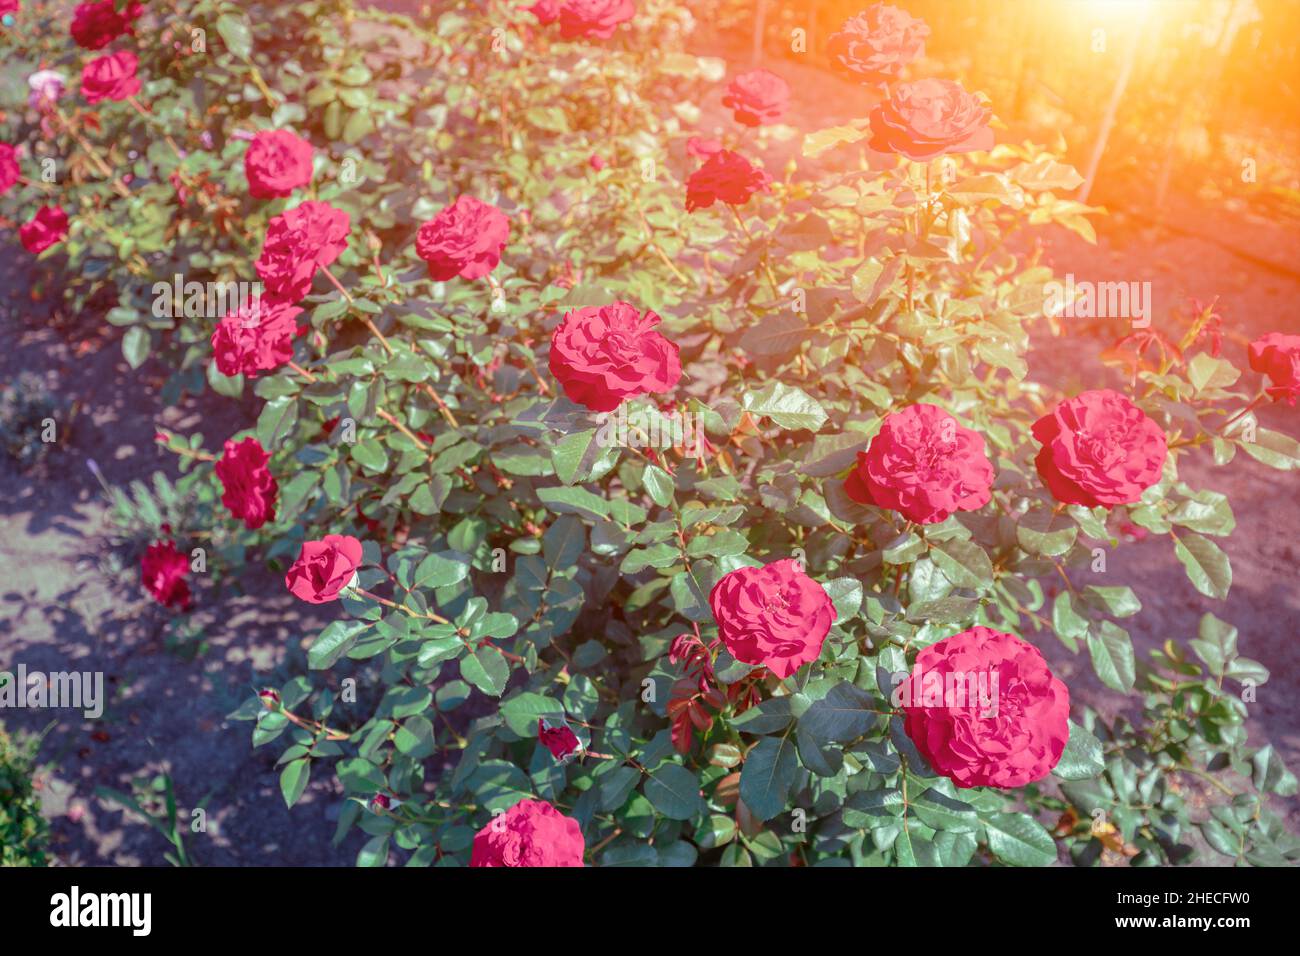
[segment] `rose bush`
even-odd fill
[[[238,573],[270,577],[332,618],[301,655],[287,648],[292,678],[251,696],[232,716],[252,722],[255,746],[278,745],[281,792],[294,805],[315,775],[334,774],[346,795],[336,838],[362,830],[361,865],[1018,864],[1188,861],[1197,831],[1223,862],[1294,863],[1300,850],[1268,805],[1297,786],[1271,747],[1246,742],[1241,685],[1268,678],[1218,617],[1140,666],[1122,620],[1142,610],[1133,591],[1104,570],[1123,525],[1168,539],[1198,593],[1222,600],[1233,581],[1221,538],[1235,523],[1226,497],[1179,480],[1179,460],[1201,448],[1225,466],[1240,452],[1286,472],[1300,467],[1300,444],[1258,426],[1237,365],[1208,344],[1214,310],[1199,310],[1158,365],[1137,365],[1128,391],[1065,395],[1033,377],[1025,359],[1031,327],[1062,332],[1044,303],[1051,272],[1006,238],[1034,224],[1057,223],[1092,238],[1091,209],[1065,196],[1081,179],[1046,150],[995,143],[992,105],[943,76],[900,82],[928,32],[902,12],[866,11],[831,46],[842,67],[893,88],[831,129],[803,129],[802,156],[782,171],[773,148],[794,116],[772,81],[736,89],[720,136],[697,104],[727,96],[723,64],[682,52],[692,15],[661,0],[562,0],[530,6],[448,2],[427,22],[360,12],[340,0],[298,6],[197,0],[180,13],[151,5],[108,43],[110,66],[94,66],[63,29],[45,33],[23,20],[3,37],[7,59],[91,80],[4,105],[20,176],[0,201],[8,219],[35,223],[28,248],[61,274],[74,312],[104,305],[129,362],[166,370],[165,405],[206,388],[255,401],[258,416],[214,435],[158,433],[183,470],[180,482],[113,493],[116,511],[151,541],[140,574],[151,595],[178,611]],[[1058,639],[1116,693],[1141,695],[1142,717],[1109,721],[1076,704],[1030,643]],[[951,700],[894,703],[910,674],[932,667],[952,680],[997,681],[997,716]],[[262,298],[217,310],[186,290],[257,280]],[[1187,790],[1223,771],[1248,780],[1208,811]],[[1268,342],[1250,364],[1285,389],[1287,343]],[[286,129],[312,150],[253,151]],[[201,539],[208,571],[192,571],[185,554]],[[55,181],[36,180],[44,158],[60,161]]]

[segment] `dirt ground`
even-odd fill
[[[29,258],[20,250],[0,257],[0,329],[7,347],[0,354],[0,380],[24,370],[40,374],[57,393],[78,399],[83,407],[73,429],[36,473],[20,474],[8,460],[0,460],[0,669],[22,661],[29,669],[105,671],[112,700],[98,722],[59,710],[42,746],[40,784],[59,859],[66,865],[162,865],[167,843],[142,821],[94,795],[99,784],[129,791],[131,779],[168,772],[185,812],[206,798],[208,832],[187,835],[194,860],[203,865],[349,865],[363,840],[356,831],[337,849],[330,844],[339,805],[332,776],[319,774],[296,809],[287,811],[279,794],[275,747],[252,751],[249,724],[225,720],[252,688],[280,682],[303,668],[302,640],[319,625],[267,575],[247,574],[243,591],[227,586],[219,601],[200,586],[198,619],[207,626],[208,651],[189,661],[163,648],[164,613],[132,587],[115,584],[101,569],[106,505],[87,462],[93,459],[114,485],[174,467],[153,445],[155,425],[204,433],[210,445],[254,420],[254,407],[211,398],[164,413],[156,393],[157,369],[129,370],[121,358],[116,334],[88,316],[56,329],[45,305],[29,303]],[[1188,639],[1207,610],[1239,627],[1241,652],[1262,662],[1273,675],[1250,707],[1249,729],[1253,742],[1271,741],[1292,769],[1300,769],[1300,595],[1293,583],[1300,538],[1300,479],[1241,457],[1223,469],[1201,458],[1187,465],[1184,480],[1226,493],[1235,504],[1238,528],[1223,544],[1233,563],[1234,585],[1226,603],[1197,595],[1164,539],[1128,544],[1111,553],[1104,583],[1132,585],[1145,608],[1127,623],[1142,653],[1168,637]],[[1091,279],[1151,280],[1158,323],[1187,296],[1220,299],[1230,357],[1241,363],[1241,342],[1269,330],[1300,330],[1300,276],[1267,263],[1299,261],[1300,230],[1239,208],[1228,212],[1196,200],[1196,184],[1188,184],[1174,201],[1194,205],[1203,234],[1151,233],[1144,219],[1117,214],[1098,221],[1100,240],[1095,248],[1064,232],[1044,237],[1056,270]],[[1030,357],[1031,375],[1065,389],[1108,382],[1098,358],[1105,338],[1073,335],[1068,340],[1038,339]],[[794,113],[810,131],[835,121],[826,104],[850,103],[856,89],[840,88],[820,70],[780,63],[795,92]],[[1074,657],[1049,635],[1038,641],[1077,699],[1112,714],[1123,701],[1097,683],[1085,657]],[[1260,413],[1264,426],[1300,435],[1300,409],[1272,406]],[[703,38],[701,49],[746,65],[745,46],[725,38]],[[51,720],[51,712],[5,711],[5,724],[39,732]],[[1293,829],[1300,828],[1300,801],[1278,801]],[[721,115],[716,103],[707,105],[704,130]]]

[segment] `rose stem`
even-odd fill
[[[318,379],[314,374],[294,363],[296,362],[290,361],[286,364],[295,372],[305,378],[311,383],[315,383]]]
[[[459,430],[460,426],[454,415],[444,401],[437,393],[429,383],[422,383],[422,387],[433,400],[438,407],[442,415],[449,425],[454,429]]]
[[[115,175],[99,153],[71,124],[57,105],[53,105],[54,110],[65,130],[90,157],[99,170],[106,178],[110,179],[114,188],[122,198],[130,198],[130,192]]]
[[[360,317],[368,329],[380,342],[383,347],[390,356],[394,354],[394,350],[383,335],[377,328],[369,317],[364,314]],[[321,265],[321,269],[328,279],[350,304],[354,304],[355,300],[349,292],[332,273],[328,267]]]
[[[390,413],[381,408],[377,408],[376,413],[382,418],[394,426],[403,434],[414,442],[420,450],[427,451],[428,445],[421,439],[407,428],[403,423]]]

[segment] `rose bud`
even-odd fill
[[[575,733],[566,724],[554,727],[549,727],[544,720],[539,718],[538,723],[538,736],[540,741],[557,761],[564,762],[574,756],[581,748],[581,744]]]

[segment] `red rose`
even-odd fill
[[[1160,427],[1126,397],[1109,389],[1087,391],[1063,402],[1033,425],[1032,434],[1043,446],[1035,460],[1039,474],[1054,497],[1064,503],[1109,507],[1137,502],[1146,488],[1159,482],[1167,454],[1166,436]]]
[[[782,559],[760,567],[742,567],[723,576],[711,590],[709,601],[723,643],[732,656],[743,663],[766,666],[776,677],[784,679],[792,675],[803,665],[817,659],[836,614],[832,601],[822,586],[805,574],[797,561]]]
[[[538,735],[541,742],[556,760],[563,761],[578,751],[580,747],[580,742],[575,733],[566,724],[558,727],[548,727],[543,719],[538,719]]]
[[[255,379],[260,372],[274,370],[292,359],[293,340],[298,330],[296,318],[303,310],[288,303],[263,299],[260,303],[242,304],[238,310],[224,315],[210,339],[219,373],[231,377],[242,374]]]
[[[612,411],[626,399],[639,394],[667,392],[679,381],[681,370],[678,347],[654,329],[661,317],[648,309],[643,315],[630,303],[617,301],[608,305],[579,308],[567,313],[553,334],[549,359],[549,369],[570,399],[594,412]]]
[[[729,150],[721,149],[709,156],[702,166],[690,175],[687,182],[686,208],[688,212],[711,206],[717,200],[735,206],[743,205],[756,193],[768,190],[771,179],[765,172],[751,165],[745,158]]]
[[[788,106],[790,91],[788,84],[779,76],[765,69],[757,69],[739,75],[732,79],[725,92],[722,101],[723,106],[733,110],[735,121],[748,126],[768,125],[778,121]]]
[[[223,456],[213,467],[223,486],[222,502],[233,517],[244,522],[247,529],[254,530],[275,518],[275,504],[278,491],[277,482],[267,467],[269,456],[255,437],[249,437],[238,443],[228,439],[225,443]]]
[[[60,242],[67,236],[69,229],[68,217],[61,207],[48,205],[41,207],[30,221],[19,227],[20,241],[29,252],[37,254]]]
[[[20,10],[20,4],[19,0],[0,0],[0,15],[15,14]]]
[[[620,24],[629,20],[635,15],[633,0],[561,0],[559,15],[561,35],[563,39],[586,38],[609,39]]]
[[[138,60],[134,52],[120,51],[113,54],[102,56],[90,61],[84,66],[82,74],[82,92],[88,104],[94,105],[104,99],[125,100],[140,92],[141,82],[136,75]]]
[[[295,189],[306,185],[311,181],[313,170],[313,150],[310,143],[287,130],[260,131],[252,140],[245,154],[244,167],[250,194],[255,198],[264,199],[289,197]]]
[[[897,153],[915,161],[925,161],[940,155],[992,149],[994,142],[993,131],[986,126],[992,112],[978,97],[965,91],[954,81],[931,78],[912,83],[898,84],[891,89],[888,99],[877,105],[868,117],[873,137],[869,146],[876,151]]]
[[[895,7],[876,3],[865,11],[850,18],[828,39],[827,52],[835,69],[863,83],[884,83],[897,76],[904,65],[924,55],[924,44],[931,31],[924,22]]]
[[[961,787],[1019,787],[1044,777],[1058,764],[1068,740],[1069,689],[1052,674],[1038,649],[1018,638],[979,625],[920,650],[910,675],[894,690],[894,704],[904,706],[906,732],[934,769]]]
[[[497,266],[509,236],[509,220],[501,210],[470,196],[461,196],[420,227],[416,242],[417,255],[427,263],[431,278],[436,281],[445,281],[458,275],[467,279],[478,279],[488,274]]]
[[[1297,397],[1300,397],[1300,336],[1272,332],[1249,344],[1249,364],[1252,370],[1266,375],[1274,383],[1265,390],[1276,401],[1286,399],[1290,405],[1295,405]]]
[[[190,591],[185,578],[189,570],[187,558],[177,550],[173,541],[155,543],[149,546],[141,560],[142,584],[157,601],[165,606],[188,610],[192,604]]]
[[[606,161],[599,154],[593,153],[589,158],[588,162],[590,167],[594,170],[598,172],[604,169],[606,165]]]
[[[13,146],[0,142],[0,196],[4,195],[17,183],[21,175],[21,171],[17,156],[17,151]]]
[[[990,502],[994,469],[985,454],[983,435],[960,425],[950,414],[935,405],[920,403],[888,415],[866,452],[859,452],[857,464],[845,482],[844,491],[857,502],[897,511],[910,521],[927,524],[945,521],[955,510],[975,510]]]
[[[132,3],[119,13],[115,8],[115,0],[101,0],[95,3],[81,3],[75,8],[74,17],[70,26],[70,33],[79,47],[96,50],[106,46],[119,36],[133,32],[132,21],[141,16],[144,10],[140,3]]]
[[[547,802],[523,799],[502,814],[497,815],[477,833],[473,841],[470,867],[582,867],[585,844],[578,821],[562,814]]]
[[[298,558],[285,575],[285,583],[288,590],[301,600],[315,604],[327,603],[338,598],[340,592],[351,582],[362,559],[362,544],[352,536],[329,534],[321,540],[304,542]]]
[[[317,268],[327,268],[346,249],[350,230],[350,219],[347,213],[319,201],[307,201],[272,218],[269,222],[261,256],[254,265],[271,298],[287,301],[298,301],[309,293]]]
[[[533,5],[522,8],[533,14],[541,25],[547,25],[557,20],[559,15],[560,0],[538,0]]]

